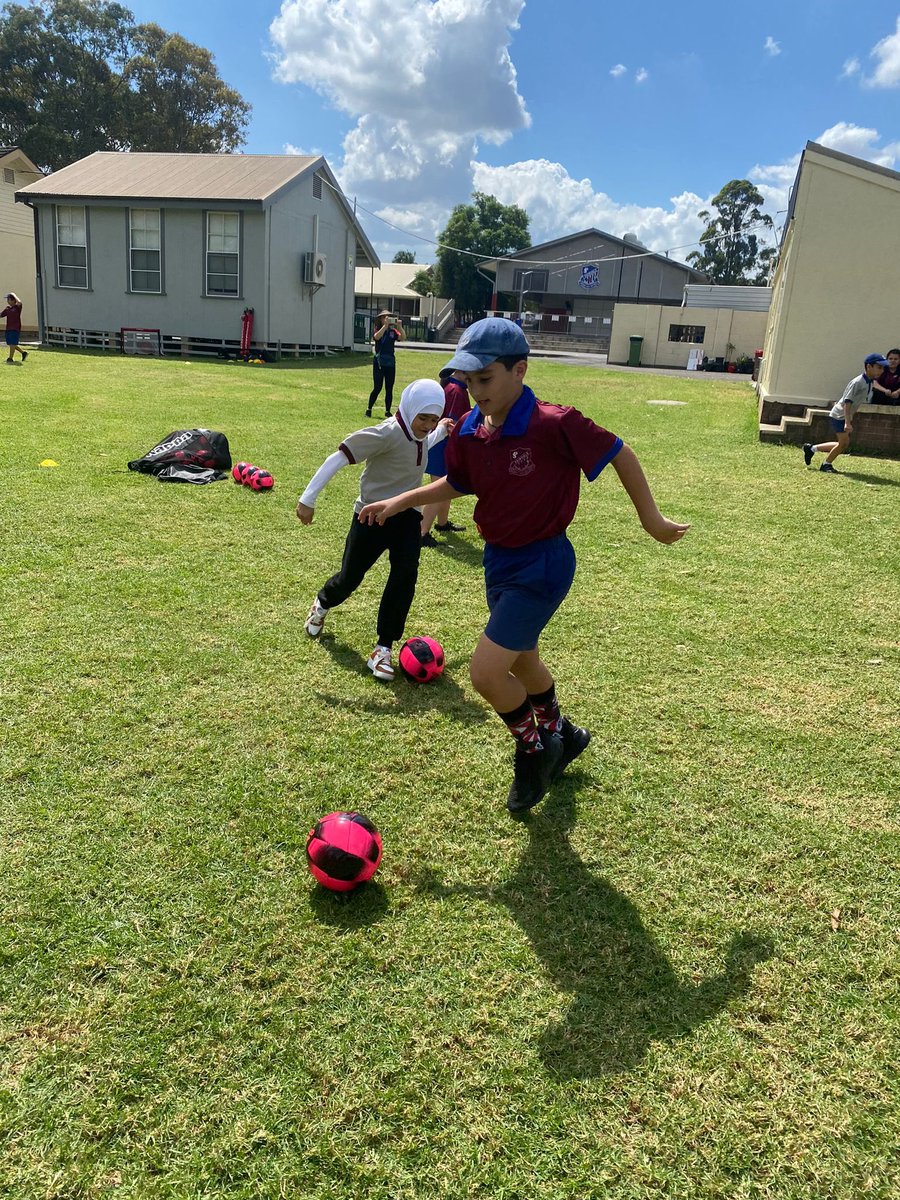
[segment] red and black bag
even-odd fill
[[[232,457],[228,449],[228,438],[214,430],[174,430],[144,455],[128,463],[128,470],[136,470],[145,475],[156,475],[164,478],[179,478],[167,468],[196,468],[217,474],[232,469]],[[186,472],[189,477],[194,472]]]

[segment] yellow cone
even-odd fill
[[[51,468],[60,466],[55,460],[47,458],[49,459],[42,460],[39,465],[44,468]]]

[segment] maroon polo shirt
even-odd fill
[[[449,418],[455,422],[469,413],[471,409],[471,404],[467,388],[462,382],[451,377],[442,386],[444,391],[445,399],[445,405],[442,416],[445,418]]]
[[[622,448],[623,441],[573,408],[540,402],[526,385],[498,433],[487,437],[482,414],[477,407],[451,432],[446,451],[447,480],[456,491],[478,496],[473,518],[487,542],[513,549],[563,533],[574,517],[579,497],[581,472],[592,481]]]

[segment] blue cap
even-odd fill
[[[889,366],[887,359],[879,353],[875,352],[870,354],[865,357],[864,362],[865,365],[876,364],[885,367]]]
[[[444,369],[453,369],[465,372],[475,372],[488,366],[498,358],[506,356],[528,356],[530,349],[522,329],[512,321],[502,317],[490,317],[479,320],[467,328],[459,340],[457,352]]]

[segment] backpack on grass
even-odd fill
[[[176,430],[166,435],[164,439],[140,458],[128,462],[128,469],[155,476],[162,481],[171,481],[205,483],[224,478],[232,465],[227,438],[223,433],[207,429]]]

